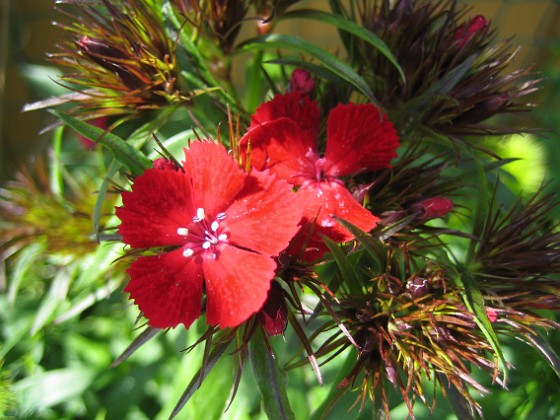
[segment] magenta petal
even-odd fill
[[[185,152],[184,168],[186,173],[190,175],[192,181],[193,197],[197,207],[203,208],[208,215],[214,216],[225,209],[235,198],[238,193],[243,187],[246,175],[239,167],[238,163],[230,156],[223,145],[210,141],[193,141]],[[197,214],[192,212],[191,217]]]
[[[190,178],[180,171],[169,169],[149,169],[135,179],[131,192],[122,192],[123,206],[116,209],[116,214],[122,221],[119,230],[124,242],[136,248],[175,245],[184,244],[184,238],[177,234],[177,228],[185,227],[192,222],[192,216],[196,211],[192,201]]]
[[[253,170],[247,180],[246,185],[239,198],[227,211],[228,216],[224,223],[227,227],[229,243],[248,249],[269,255],[276,256],[288,246],[289,242],[298,230],[298,225],[302,217],[302,210],[296,194],[292,190],[290,185],[285,180],[279,180],[268,171],[262,172]]]
[[[250,316],[260,310],[266,299],[271,282],[275,274],[276,264],[270,257],[226,245],[221,247],[217,259],[205,259],[203,265],[206,282],[207,304],[206,309],[207,323],[211,325],[218,325],[222,328],[236,326],[247,320]]]
[[[182,248],[162,255],[142,257],[133,262],[127,271],[130,276],[130,281],[124,290],[128,292],[148,320],[148,324],[155,328],[165,328],[174,327],[181,323],[188,327],[200,316],[202,296],[202,287],[203,281],[201,265],[196,263],[194,258],[187,258],[182,255]]]
[[[330,112],[327,125],[327,141],[324,170],[326,175],[333,177],[338,177],[367,171],[371,171],[390,167],[391,160],[397,156],[395,151],[399,145],[397,133],[392,124],[385,115],[381,115],[378,109],[373,104],[364,104],[360,105],[350,104],[344,105],[340,104]]]
[[[331,216],[335,216],[351,223],[366,232],[374,228],[377,224],[379,219],[357,202],[346,187],[337,182],[327,182],[325,181],[300,188],[298,194],[304,206],[304,217],[310,222],[314,222],[320,229],[321,233],[325,234],[339,242],[346,242],[354,238],[348,230],[344,228]]]

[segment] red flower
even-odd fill
[[[319,109],[315,102],[297,92],[284,95],[278,95],[272,100],[260,106],[252,117],[252,122],[247,133],[239,140],[243,151],[251,150],[247,158],[254,168],[261,170],[268,168],[282,178],[299,187],[298,193],[304,207],[304,217],[307,222],[316,223],[315,231],[325,234],[339,242],[349,241],[354,237],[331,217],[340,217],[367,232],[375,227],[379,219],[362,206],[347,189],[341,177],[390,167],[390,162],[396,155],[395,151],[398,146],[398,137],[392,123],[372,104],[357,105],[352,103],[335,107],[328,115],[325,156],[319,156],[317,141],[319,126]]]
[[[203,291],[206,295],[205,308],[207,323],[225,328],[238,325],[260,309],[265,301],[277,266],[273,258],[285,248],[298,229],[301,211],[289,184],[270,173],[253,170],[249,175],[243,172],[221,144],[206,141],[192,143],[186,152],[183,169],[174,169],[173,165],[159,165],[136,178],[131,192],[123,192],[123,206],[117,209],[117,216],[122,220],[119,230],[124,242],[135,248],[172,247],[155,255],[139,257],[129,268],[130,282],[125,288],[153,327],[161,328],[174,327],[181,322],[187,327],[200,316]]]

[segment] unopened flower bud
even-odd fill
[[[289,88],[290,92],[298,92],[305,96],[309,96],[314,87],[314,80],[309,72],[305,70],[301,69],[295,69],[290,79],[290,83]]]
[[[286,328],[288,320],[288,311],[283,290],[276,282],[273,282],[269,291],[267,299],[262,308],[258,314],[258,318],[264,329],[267,335],[272,336],[283,334]]]
[[[468,23],[462,25],[457,28],[454,35],[454,42],[457,47],[460,48],[470,41],[477,33],[486,31],[488,27],[488,21],[481,15],[477,15],[471,19]]]
[[[410,210],[418,214],[416,218],[417,221],[423,221],[441,217],[450,212],[454,208],[453,204],[451,200],[445,197],[441,196],[435,196],[421,201],[414,204],[410,207]]]

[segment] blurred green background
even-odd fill
[[[82,315],[46,328],[35,325],[41,295],[56,292],[56,288],[45,285],[13,306],[0,274],[0,361],[10,365],[10,372],[3,368],[0,374],[0,417],[5,406],[20,405],[19,418],[66,418],[127,419],[167,418],[175,403],[198,368],[202,357],[200,348],[187,355],[180,352],[187,343],[192,343],[205,327],[201,324],[187,332],[180,329],[152,340],[127,362],[113,369],[109,366],[139,332],[132,330],[134,310],[122,316],[127,298],[117,291],[108,299],[99,296],[100,302]],[[46,151],[52,145],[52,134],[38,135],[54,118],[44,111],[21,113],[22,105],[47,97],[56,87],[54,82],[46,89],[45,78],[57,78],[54,69],[45,71],[46,53],[53,50],[63,33],[50,23],[64,17],[54,10],[54,0],[0,0],[0,179],[6,180],[34,154]],[[560,189],[560,43],[560,1],[472,1],[473,14],[483,14],[497,26],[502,37],[516,36],[515,40],[522,48],[515,67],[532,66],[543,74],[542,90],[534,98],[541,104],[532,115],[534,125],[548,130],[530,140],[540,146],[540,156],[524,156],[539,165],[551,180],[550,189]],[[509,359],[517,368],[506,392],[481,379],[494,393],[481,401],[488,419],[560,419],[560,382],[548,365],[530,348],[512,339],[507,342]],[[238,396],[228,411],[223,414],[230,395],[232,365],[229,358],[225,358],[178,418],[206,419],[231,418],[249,419],[260,418],[259,399],[249,371],[244,374]],[[327,390],[318,387],[310,368],[290,372],[290,395],[297,418],[306,418],[315,401],[323,401]],[[337,47],[337,33],[324,33],[324,27],[290,22],[288,30],[318,44]],[[75,274],[69,264],[68,272],[49,276],[62,284],[69,275],[87,283],[88,277],[104,272],[104,264],[111,264],[111,249],[101,248],[94,260],[89,261],[90,272]],[[41,267],[33,267],[31,263],[41,249],[30,247],[27,267],[22,262],[18,275],[35,288],[40,284]],[[349,396],[328,418],[360,418],[356,409],[346,414],[354,396]],[[439,419],[454,418],[444,399],[440,398],[431,417]],[[340,366],[333,362],[323,373],[327,381],[337,376]],[[395,419],[406,417],[406,407],[402,404],[393,411]],[[417,404],[417,418],[429,418],[430,414],[426,408]],[[303,1],[302,6],[327,7],[325,1]],[[552,346],[560,350],[560,333],[549,336]],[[524,155],[523,139],[516,153]],[[15,371],[21,376],[14,383],[11,373]],[[361,417],[371,418],[365,409]]]

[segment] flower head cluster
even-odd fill
[[[127,114],[135,114],[148,110],[156,109],[166,104],[188,101],[191,95],[178,87],[178,68],[174,43],[166,33],[161,23],[144,2],[137,0],[126,0],[118,7],[107,0],[103,0],[104,10],[86,4],[78,7],[82,16],[70,26],[64,26],[65,30],[72,34],[73,38],[59,46],[60,52],[50,54],[51,61],[71,71],[68,75],[63,76],[63,80],[79,87],[77,93],[60,99],[77,104],[75,112],[85,114],[90,118],[105,116]]]
[[[508,72],[507,68],[517,53],[508,41],[496,42],[496,32],[484,17],[478,16],[465,20],[468,6],[458,5],[456,1],[399,0],[395,2],[372,2],[362,8],[360,12],[363,25],[382,38],[394,54],[403,71],[404,78],[380,51],[365,46],[359,55],[360,61],[370,69],[366,73],[374,92],[380,99],[391,115],[399,115],[399,123],[406,125],[419,123],[447,135],[467,134],[508,133],[517,131],[509,125],[489,125],[484,122],[491,117],[498,114],[529,109],[530,103],[520,98],[535,91],[538,80],[530,77],[530,70],[525,69]]]

